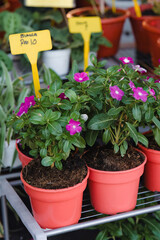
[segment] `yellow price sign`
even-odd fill
[[[51,7],[66,8],[71,8],[75,7],[74,0],[25,0],[25,5],[31,7]]]
[[[101,19],[98,17],[72,17],[68,19],[69,27],[70,32],[73,33],[81,33],[82,36],[84,41],[84,71],[88,65],[89,46],[89,45],[91,34],[92,33],[102,32]]]
[[[137,17],[141,17],[142,15],[140,7],[137,0],[133,0],[134,3],[134,7],[136,14]]]
[[[33,79],[36,97],[41,97],[40,92],[39,94],[40,86],[39,77],[38,73],[37,64],[38,52],[52,49],[52,45],[50,31],[48,30],[41,30],[43,31],[25,32],[27,33],[14,34],[10,35],[9,38],[10,46],[12,55],[22,54],[26,54],[31,64],[32,70]]]

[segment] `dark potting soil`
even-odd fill
[[[160,146],[158,146],[158,145],[155,141],[153,135],[146,135],[147,138],[149,143],[148,148],[151,149],[160,151]]]
[[[19,150],[25,155],[31,158],[32,158],[34,157],[29,154],[29,153],[31,149],[30,148],[26,146],[25,149],[23,149],[21,144],[19,142],[18,146]]]
[[[117,13],[112,12],[112,9],[107,9],[109,10],[105,11],[104,15],[99,17],[104,18],[114,18],[118,17],[122,15],[122,13],[116,12]],[[80,15],[78,16],[94,16],[97,14],[93,11],[86,11],[84,12]]]
[[[92,148],[83,155],[83,157],[85,160],[88,166],[95,169],[106,171],[122,171],[131,169],[136,167],[142,164],[144,160],[144,156],[133,148],[131,147],[130,146],[125,156],[123,157],[118,153],[119,154],[115,154],[113,149],[107,149],[107,147],[105,146],[100,146],[102,147],[98,147]]]
[[[142,16],[159,16],[151,9],[147,9],[145,10],[142,11]]]
[[[38,188],[49,189],[60,189],[70,187],[75,185],[81,182],[85,178],[87,174],[87,170],[86,163],[81,159],[77,156],[76,156],[68,158],[66,161],[62,161],[63,165],[63,169],[59,171],[56,167],[50,168],[52,167],[46,167],[42,166],[41,161],[40,159],[36,159],[31,161],[22,171],[24,180],[29,184],[33,186]]]

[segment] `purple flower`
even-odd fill
[[[134,63],[132,58],[130,57],[120,57],[119,60],[122,61],[123,65],[124,64]]]
[[[149,91],[152,97],[153,96],[156,100],[155,93],[154,89],[149,88]]]
[[[18,117],[20,117],[24,114],[28,112],[28,110],[29,106],[27,104],[23,103],[21,103],[19,110],[19,112],[17,114]]]
[[[135,87],[134,83],[130,80],[129,86],[132,88],[132,91]]]
[[[117,70],[119,72],[123,69],[121,68]]]
[[[28,97],[25,98],[25,104],[29,106],[28,107],[34,106],[36,103],[34,99],[34,98],[33,94],[32,96]]]
[[[148,81],[150,78],[148,75],[145,80],[144,78],[144,81]]]
[[[122,100],[122,98],[124,94],[124,93],[119,87],[115,85],[116,86],[112,86],[108,89],[110,89],[110,93],[111,97],[118,100],[118,101]]]
[[[66,130],[70,132],[70,135],[73,135],[82,131],[82,127],[78,125],[82,124],[78,121],[76,121],[72,119],[70,119],[69,124],[66,125]]]
[[[89,78],[86,72],[81,72],[83,73],[75,73],[74,76],[75,81],[79,82],[83,82],[89,80]]]
[[[158,59],[159,65],[160,63],[160,59]]]
[[[48,85],[47,87],[48,91],[50,89],[50,85]]]
[[[148,101],[147,100],[148,93],[145,91],[144,91],[142,87],[140,87],[132,89],[134,93],[133,96],[136,100],[142,100],[144,102]]]
[[[147,70],[143,68],[139,65],[132,65],[132,68],[136,71],[140,72],[141,73],[146,73],[147,71]]]
[[[61,97],[61,100],[66,99],[70,99],[63,93],[62,92],[59,96],[60,99]]]

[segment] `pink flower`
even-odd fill
[[[129,86],[133,89],[135,88],[135,87],[134,83],[130,80]]]
[[[141,88],[143,87],[140,87],[132,89],[134,93],[133,96],[136,100],[142,100],[144,102],[148,101],[147,100],[148,93]]]
[[[124,93],[119,87],[115,85],[116,86],[111,86],[110,89],[110,93],[111,97],[118,100],[118,101],[122,100],[122,98],[124,94]]]
[[[73,135],[82,131],[82,127],[78,125],[82,124],[78,121],[76,121],[72,119],[70,119],[69,124],[66,125],[66,130],[70,132],[70,135]]]
[[[158,59],[159,65],[160,63],[160,59]]]
[[[123,69],[121,68],[117,70],[119,72]]]
[[[75,81],[79,82],[83,82],[89,80],[89,78],[86,72],[81,72],[83,73],[75,73],[74,76]]]
[[[48,85],[47,87],[48,91],[50,89],[50,85]]]
[[[132,65],[132,68],[136,71],[140,72],[141,73],[146,73],[147,71],[147,70],[143,68],[139,65]]]
[[[60,99],[61,97],[61,100],[66,99],[70,99],[63,93],[62,92],[59,96]]]
[[[33,94],[32,96],[28,97],[25,98],[25,104],[29,106],[28,107],[34,106],[36,103],[34,99],[34,98]]]
[[[132,58],[130,57],[120,57],[119,60],[122,61],[123,65],[124,64],[134,63]]]
[[[153,96],[156,100],[155,93],[154,89],[149,88],[149,91],[152,97]]]
[[[144,81],[148,81],[150,78],[148,75],[145,80],[144,78]]]
[[[17,114],[18,117],[20,117],[24,114],[28,112],[28,110],[29,106],[27,104],[23,103],[21,103],[19,111]]]
[[[160,79],[156,80],[155,79],[155,83],[160,83]]]

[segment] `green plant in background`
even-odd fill
[[[6,123],[10,115],[19,107],[21,102],[22,102],[29,92],[29,88],[25,87],[24,82],[20,80],[24,78],[29,75],[27,74],[26,76],[18,77],[17,77],[12,81],[9,73],[7,68],[3,62],[1,60],[0,64],[2,71],[2,76],[0,79],[0,129],[0,166],[2,165],[2,161],[4,149],[4,143],[7,139],[8,144],[13,136],[13,133],[12,128],[7,128]]]
[[[160,232],[159,226],[160,222],[160,212],[158,211],[152,214],[145,214],[131,218],[125,219],[111,223],[109,223],[95,227],[95,228],[100,230],[96,238],[96,240],[117,240],[115,239],[124,240],[159,240]]]
[[[0,61],[4,62],[5,65],[8,71],[11,71],[13,67],[13,65],[12,61],[6,53],[2,50],[0,50]],[[0,65],[0,77],[2,74],[2,68]]]
[[[84,55],[84,43],[81,34],[74,34],[73,36],[73,40],[74,40],[73,44],[71,44],[72,51],[71,52],[71,56],[72,60],[76,60],[78,63],[82,62],[84,58],[83,53]],[[102,33],[93,33],[91,34],[90,45],[90,52],[92,52],[97,53],[99,49],[100,45],[102,45],[108,47],[112,47],[112,45],[103,35],[102,37]]]

